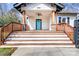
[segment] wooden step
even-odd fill
[[[71,40],[68,38],[56,38],[58,37],[54,38],[22,38],[18,37],[20,38],[8,38],[5,40]]]
[[[74,49],[75,45],[1,45],[0,48],[11,47],[70,47],[68,48],[73,47]]]
[[[59,44],[72,44],[72,41],[68,40],[70,41],[63,41],[65,40],[61,41],[54,41],[56,40],[48,41],[40,41],[42,40],[38,41],[26,41],[28,40],[23,41],[19,40],[21,41],[17,40],[9,40],[11,41],[6,41],[3,43],[8,44],[29,44],[27,43],[32,44],[30,43],[35,44],[54,44],[52,43],[56,44],[54,43]]]
[[[56,45],[64,47],[62,45],[67,46],[70,45],[68,46],[72,45],[71,46],[73,45],[72,41],[52,41],[54,40],[50,41],[40,41],[42,40],[38,41],[29,41],[25,40],[27,41],[23,41],[19,40],[21,41],[17,40],[12,40],[8,41],[5,41],[5,46],[41,46],[39,45],[43,46],[45,45],[49,46],[47,45],[51,46],[52,44],[52,46]]]
[[[70,40],[4,40],[7,41],[20,41],[18,42],[27,41],[37,41],[35,42],[40,41],[72,41]]]
[[[19,35],[15,34],[17,35],[10,35],[9,38],[41,38],[39,37],[44,38],[57,38],[55,37],[60,38],[67,38],[67,35]]]
[[[17,31],[15,32],[14,32],[8,37],[4,43],[6,44],[0,46],[3,47],[75,47],[75,46],[72,42],[71,40],[70,42],[70,40],[65,33],[61,32],[56,32],[42,31],[26,31],[20,32],[22,31]]]
[[[63,33],[63,31],[58,31],[52,32],[54,31],[43,30],[44,31],[40,30],[34,30],[36,31],[30,30],[32,31],[14,31],[17,33],[51,33],[49,32],[56,33]]]
[[[13,33],[65,33],[62,31],[54,31],[56,32],[50,31],[42,31],[38,30],[36,31],[16,31]]]
[[[10,43],[4,45],[74,45],[71,43],[19,43],[9,44]]]
[[[36,32],[32,33],[31,32],[27,33],[23,32],[25,33],[21,32],[23,33],[15,33],[15,32],[11,34],[16,35],[17,34],[18,35],[22,35],[20,34],[25,35],[39,35],[37,34],[42,35],[67,35],[64,33],[51,33],[53,32],[47,33],[39,33],[41,32],[37,33],[38,32],[34,33]]]

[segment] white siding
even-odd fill
[[[60,16],[61,17],[70,17],[70,23],[69,23],[73,28],[74,26],[74,20],[76,20],[77,14],[72,14],[74,13],[70,14],[67,14],[69,13],[65,14],[64,13],[62,14],[58,14],[58,16],[56,17]],[[57,22],[58,22],[58,18],[57,17]],[[67,21],[66,20],[66,22],[67,22]]]

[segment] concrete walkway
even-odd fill
[[[23,48],[19,48],[11,55],[14,56],[79,56],[79,49],[75,48],[60,48],[46,47],[25,47],[27,48],[21,47]]]

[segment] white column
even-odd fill
[[[56,15],[54,10],[52,13],[52,19],[51,30],[55,32],[56,30]]]
[[[25,24],[26,22],[26,14],[24,10],[22,14],[23,15],[22,24]]]
[[[57,30],[57,11],[55,14],[56,26],[56,32]]]
[[[52,14],[52,24],[55,24],[55,11],[53,11]]]
[[[22,25],[23,23],[23,31],[26,31],[26,14],[24,10],[22,14],[23,14]]]

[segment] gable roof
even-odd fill
[[[64,4],[59,3],[55,3],[55,4],[57,7],[57,9],[60,5],[62,9],[60,12],[57,13],[79,13],[79,3],[62,3]],[[18,6],[22,4],[23,3],[17,3],[13,5],[17,5]],[[60,9],[59,7],[58,11]],[[52,2],[51,5],[53,4]],[[28,2],[28,4],[29,4],[29,3]]]
[[[79,4],[77,3],[64,3],[65,8],[61,11],[58,13],[79,13]]]
[[[79,11],[75,10],[66,10],[64,9],[61,11],[57,13],[79,13]]]
[[[41,10],[52,10],[51,6],[52,5],[48,4],[36,3],[35,4],[34,4],[35,3],[29,4],[25,7],[27,7],[27,10],[38,10],[36,9]]]
[[[33,4],[31,3],[16,3],[14,4],[14,8],[16,8],[20,13],[21,11],[21,6],[27,6],[27,4]],[[49,4],[52,6],[54,5],[52,4],[56,5],[57,10],[55,11],[59,11],[63,9],[64,7],[64,5],[60,3],[48,3]]]

